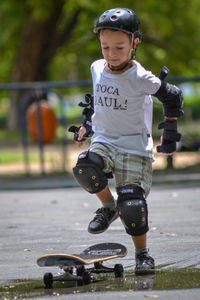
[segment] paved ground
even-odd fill
[[[62,188],[77,187],[79,186],[73,177],[71,173],[65,174],[67,173],[52,173],[54,174],[36,175],[31,175],[29,176],[25,175],[11,176],[13,175],[5,176],[0,176],[0,191],[7,190],[9,191],[14,190],[14,191],[19,190],[26,190],[53,189]],[[182,169],[176,170],[169,170],[166,169],[158,171],[154,171],[153,176],[153,185],[159,185],[164,183],[171,184],[172,186],[180,184],[195,184],[200,186],[200,174],[199,169],[185,170],[180,170]],[[113,183],[111,180],[111,184]]]
[[[37,266],[36,261],[37,257],[45,253],[59,252],[78,253],[88,246],[96,243],[107,242],[120,242],[128,247],[128,255],[117,263],[123,263],[125,270],[131,272],[134,268],[134,251],[131,239],[125,232],[120,220],[115,221],[107,232],[100,235],[92,235],[87,232],[87,225],[99,203],[94,195],[88,194],[79,188],[68,188],[70,189],[14,190],[0,191],[0,286],[4,285],[14,279],[40,279],[46,270]],[[188,183],[180,181],[178,185],[154,185],[148,199],[150,227],[148,243],[152,255],[155,259],[157,267],[165,271],[170,270],[174,271],[184,268],[200,269],[200,236],[199,232],[200,194],[200,184],[193,182]],[[81,295],[74,292],[69,295],[61,295],[51,294],[51,299],[113,299],[132,299],[134,294],[134,299],[156,298],[163,299],[199,299],[200,288],[190,289],[183,287],[184,291],[180,287],[175,290],[145,290],[135,292],[134,288],[128,290],[110,291],[108,287],[104,287],[104,291],[96,289],[96,293],[91,293],[92,289],[84,291]],[[37,299],[50,299],[48,295]],[[50,269],[49,271],[59,271]]]

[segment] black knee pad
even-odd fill
[[[149,230],[148,225],[148,210],[146,201],[144,197],[144,193],[143,189],[138,186],[132,185],[128,186],[126,186],[118,188],[117,191],[118,194],[117,207],[119,215],[125,227],[126,232],[132,236],[138,236],[144,234]]]
[[[95,193],[99,192],[105,188],[108,182],[107,178],[105,174],[102,170],[104,166],[104,162],[101,156],[95,153],[96,152],[85,151],[79,155],[78,160],[76,165],[73,169],[74,176],[78,182],[84,189],[90,193]]]

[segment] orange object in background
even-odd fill
[[[40,103],[39,101],[42,124],[43,143],[49,143],[53,142],[56,136],[56,131],[57,123],[56,116],[53,110],[45,100],[41,100]],[[32,103],[27,112],[27,116],[28,132],[33,140],[35,142],[39,142],[39,136],[38,119],[38,104],[36,103]]]

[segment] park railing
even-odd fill
[[[37,95],[43,94],[47,94],[55,89],[67,89],[75,87],[77,88],[84,87],[90,87],[91,89],[92,83],[90,80],[83,80],[81,81],[60,81],[30,82],[24,82],[8,83],[0,84],[0,91],[12,91],[17,90],[26,91],[19,104],[19,114],[21,135],[21,139],[23,147],[24,153],[24,162],[25,170],[26,174],[30,174],[29,161],[29,154],[28,147],[29,149],[27,129],[26,109],[30,96],[37,103],[39,111],[40,112],[40,101],[43,99]],[[62,111],[61,110],[60,120],[60,124],[63,129],[62,145],[63,149],[62,154],[63,152],[63,169],[67,169],[65,164],[66,160],[67,141],[65,132],[66,128],[67,121]],[[168,77],[167,81],[171,83],[178,84],[200,82],[200,76],[190,77],[186,77],[174,76],[172,77]],[[44,142],[41,134],[38,141],[38,145],[40,156],[40,162],[41,174],[45,174],[44,163]],[[42,114],[38,113],[38,120],[37,124],[39,132],[43,132],[42,123]],[[173,157],[167,157],[168,167],[173,167]],[[56,92],[61,103],[63,101],[62,96]]]

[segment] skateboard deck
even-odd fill
[[[61,276],[53,277],[52,273],[45,273],[43,280],[46,287],[52,287],[53,281],[68,281],[75,280],[79,282],[84,284],[91,282],[91,273],[101,273],[114,272],[115,277],[121,277],[123,273],[123,266],[118,264],[111,268],[102,265],[103,261],[109,260],[126,256],[127,250],[125,246],[121,244],[117,243],[101,243],[89,247],[83,251],[79,254],[67,254],[61,253],[49,254],[41,256],[37,259],[37,264],[41,267],[50,267],[57,266],[64,270],[65,274]],[[85,269],[85,266],[89,265],[94,263],[94,267]],[[76,276],[73,275],[73,268],[77,269],[76,270]]]
[[[123,257],[127,254],[127,250],[126,247],[120,244],[114,243],[104,243],[100,244],[97,244],[90,247],[86,249],[79,254],[52,254],[40,256],[37,260],[37,264],[42,267],[49,266],[57,266],[61,267],[70,266],[83,265],[87,265],[112,259],[116,258]]]

